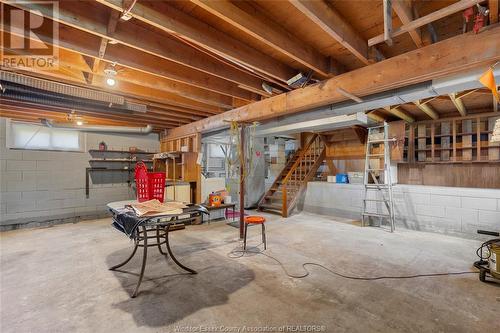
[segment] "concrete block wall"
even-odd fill
[[[476,229],[495,230],[500,230],[500,189],[483,189],[414,185],[403,185],[397,184],[393,188],[396,222],[396,227],[402,227],[416,230],[427,231],[449,234],[470,238],[477,238]],[[349,184],[340,184],[321,182],[309,182],[306,193],[299,208],[314,213],[345,217],[355,219],[361,219],[362,201],[365,192],[363,185]],[[373,212],[387,212],[384,203],[370,202],[367,208]],[[380,195],[373,191],[370,198],[381,199]]]
[[[8,149],[6,145],[6,123],[5,118],[0,118],[0,230],[7,230],[27,226],[35,226],[75,221],[80,219],[100,217],[107,214],[106,203],[113,201],[132,199],[135,195],[133,190],[125,181],[123,176],[116,172],[95,172],[90,179],[90,196],[86,199],[85,190],[85,169],[90,166],[88,161],[91,157],[87,150],[97,149],[100,142],[105,141],[109,150],[127,150],[131,145],[147,151],[159,151],[159,140],[157,134],[143,135],[130,135],[89,133],[85,134],[86,146],[84,152],[41,151]]]

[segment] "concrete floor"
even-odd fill
[[[137,280],[137,275],[108,271],[108,267],[123,260],[131,252],[132,242],[110,226],[110,218],[42,229],[12,231],[1,234],[1,332],[163,332],[238,331],[234,327],[250,331],[257,327],[260,332],[284,325],[319,325],[318,330],[329,332],[416,332],[500,332],[500,285],[479,283],[477,274],[397,280],[357,281],[334,276],[317,267],[308,267],[312,275],[303,279],[288,278],[275,261],[261,255],[251,255],[237,259],[229,258],[228,253],[239,246],[236,229],[222,222],[189,227],[172,235],[173,250],[181,261],[199,271],[199,275],[185,275],[154,248],[150,248],[146,278],[136,299],[129,298]],[[267,253],[280,259],[291,274],[303,274],[301,263],[315,261],[346,274],[367,276],[394,275],[470,270],[479,242],[434,234],[403,230],[392,234],[376,228],[361,228],[353,224],[338,222],[323,216],[301,213],[283,221],[278,217],[269,217]],[[251,228],[249,244],[256,245],[260,242],[260,229]],[[136,273],[139,268],[139,255],[122,269]]]

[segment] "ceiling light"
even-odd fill
[[[117,75],[117,72],[115,68],[114,69],[114,64],[113,64],[104,69],[104,72],[106,76],[106,84],[109,86],[115,86],[116,82],[115,76]]]
[[[79,120],[77,122],[76,120],[76,125],[81,126],[83,125],[83,121]]]
[[[106,80],[106,84],[109,86],[114,86],[116,84],[116,80],[114,78],[110,77],[109,76]]]

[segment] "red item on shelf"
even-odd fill
[[[148,172],[146,165],[142,162],[136,163],[135,172],[135,177],[137,194],[137,198],[138,202],[142,202],[154,199],[164,202],[164,192],[165,186],[166,174],[162,172]]]

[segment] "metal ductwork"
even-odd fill
[[[128,101],[122,96],[105,92],[57,82],[2,70],[0,72],[0,80],[5,89],[4,95],[9,93],[9,87],[23,87],[28,90],[32,90],[39,93],[43,92],[49,95],[69,99],[76,99],[83,103],[90,103],[97,104],[101,107],[113,107],[126,111],[147,112],[147,105]]]
[[[362,97],[363,102],[359,103],[352,101],[346,101],[315,109],[307,112],[279,117],[264,124],[259,126],[257,132],[272,135],[267,128],[275,127],[281,133],[281,129],[290,129],[296,124],[302,122],[310,122],[318,125],[322,123],[331,121],[332,117],[350,114],[350,115],[361,112],[418,101],[424,99],[483,87],[478,79],[484,72],[486,69],[468,71],[458,74],[405,87],[371,95]],[[334,125],[330,126],[327,125],[316,128],[312,127],[308,130],[316,130],[320,128],[323,130],[335,129]],[[500,82],[500,68],[494,70],[495,79]]]
[[[115,133],[138,134],[148,134],[152,132],[153,126],[149,125],[142,127],[111,126],[106,126],[92,125],[94,126],[86,125],[82,125],[57,123],[51,121],[46,119],[44,119],[40,122],[47,127],[71,130],[89,132],[100,132]]]

